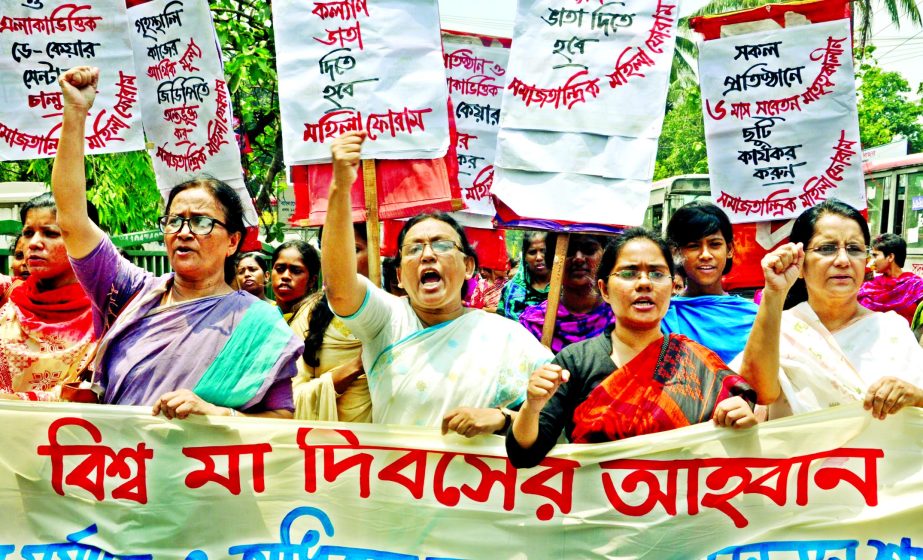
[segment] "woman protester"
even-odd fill
[[[719,426],[743,428],[757,424],[751,407],[756,398],[752,389],[713,352],[683,335],[661,333],[661,321],[668,307],[672,289],[673,262],[668,245],[656,235],[642,228],[632,228],[609,244],[601,258],[598,288],[617,319],[602,335],[566,347],[551,363],[537,369],[530,378],[527,398],[507,435],[506,445],[510,461],[518,468],[536,466],[556,443],[563,427],[568,440],[574,443],[598,443],[669,430],[712,420]]]
[[[173,273],[157,278],[121,257],[109,238],[87,218],[83,147],[86,118],[95,98],[99,74],[96,68],[78,67],[67,71],[59,80],[64,100],[64,113],[57,155],[52,175],[53,192],[58,206],[58,221],[75,273],[92,302],[96,333],[107,329],[96,354],[95,373],[104,390],[102,402],[114,404],[151,405],[154,416],[162,412],[168,418],[184,418],[191,414],[238,415],[238,411],[269,417],[292,417],[291,381],[302,346],[274,307],[244,292],[234,290],[225,282],[244,230],[241,201],[231,187],[215,179],[193,179],[171,189],[163,216],[158,220]]]
[[[275,301],[287,322],[291,324],[299,314],[304,313],[303,307],[308,297],[316,290],[318,275],[320,268],[320,257],[317,250],[305,241],[297,240],[291,240],[283,243],[276,248],[272,255],[271,280]]]
[[[722,286],[722,277],[730,272],[732,267],[734,242],[732,228],[729,218],[718,206],[706,201],[694,201],[679,208],[670,220],[667,229],[668,239],[674,246],[682,263],[685,279],[685,288],[678,297],[673,298],[663,321],[664,332],[683,334],[716,352],[725,362],[729,362],[743,350],[757,311],[757,305],[746,299],[726,293]]]
[[[6,296],[0,311],[0,392],[11,393],[22,400],[57,400],[59,387],[63,383],[76,381],[84,366],[91,359],[95,344],[91,303],[78,282],[67,256],[60,226],[57,222],[57,209],[51,194],[46,193],[30,200],[21,207],[20,214],[23,225],[21,241],[26,246],[31,273],[26,279],[0,275],[0,291]],[[95,208],[87,201],[84,212],[94,222],[99,220]]]
[[[330,309],[326,292],[318,292],[309,297],[304,306],[304,312],[297,315],[290,325],[297,335],[304,337],[305,345],[303,356],[298,362],[298,374],[293,380],[295,419],[350,422],[372,422],[371,398],[367,379],[361,360],[362,344],[352,333],[341,318],[335,316]],[[367,234],[365,224],[353,224],[357,272],[367,279],[368,271]]]
[[[874,312],[860,305],[856,297],[864,278],[870,235],[866,221],[855,208],[836,200],[830,199],[805,211],[795,220],[789,242],[765,256],[761,262],[766,281],[757,317],[738,369],[757,391],[760,404],[767,404],[770,419],[817,410],[849,402],[861,401],[874,417],[882,419],[906,406],[923,406],[923,353],[904,319],[894,312]],[[785,301],[791,293],[806,293],[807,301]]]
[[[365,131],[345,133],[332,143],[334,174],[322,243],[322,263],[329,305],[363,344],[362,357],[372,398],[373,420],[378,423],[442,427],[443,433],[451,430],[466,436],[502,431],[508,426],[510,414],[504,407],[520,403],[529,372],[552,356],[519,325],[495,315],[462,306],[464,282],[474,274],[474,254],[461,227],[445,214],[426,214],[407,221],[399,235],[398,279],[408,296],[402,299],[388,294],[357,273],[351,212],[350,187],[355,182]]]
[[[551,275],[551,271],[547,264],[546,258],[547,252],[547,233],[538,231],[528,231],[523,234],[521,262],[515,274],[503,287],[497,307],[497,313],[501,315],[517,321],[524,310],[528,307],[540,304],[547,299]]]
[[[562,293],[550,349],[556,353],[569,345],[598,335],[611,325],[614,319],[611,308],[604,300],[597,289],[597,269],[605,241],[605,237],[586,234],[572,236],[570,241],[564,267]],[[547,307],[547,300],[537,305],[528,308],[520,315],[519,320],[537,339],[541,339]]]
[[[260,252],[249,252],[238,255],[235,260],[236,277],[237,285],[241,290],[245,291],[266,302],[270,301],[265,292],[265,286],[269,276],[265,258]]]
[[[10,272],[12,277],[26,279],[29,275],[28,266],[26,260],[27,258],[26,253],[28,244],[28,240],[20,234],[18,234],[11,245],[10,260]]]

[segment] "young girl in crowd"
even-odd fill
[[[326,292],[322,291],[310,296],[304,306],[304,312],[297,314],[289,326],[306,341],[302,359],[298,361],[298,374],[293,380],[296,419],[351,422],[372,422],[371,398],[367,378],[361,361],[362,345],[340,318],[335,316],[330,309]],[[368,277],[368,259],[365,224],[354,224],[355,248],[357,272],[364,277]]]
[[[287,322],[291,324],[295,319],[297,315],[306,312],[303,308],[308,296],[316,291],[318,276],[320,269],[320,257],[317,250],[306,242],[299,240],[291,240],[283,243],[276,248],[272,255],[271,280],[275,301]]]
[[[562,293],[550,349],[556,353],[569,345],[598,335],[611,325],[613,320],[612,310],[603,299],[597,289],[596,276],[599,260],[603,252],[604,237],[595,235],[582,234],[571,237],[565,262]],[[537,339],[541,339],[547,307],[547,301],[524,310],[519,320]]]
[[[668,224],[667,235],[678,254],[685,275],[685,288],[678,297],[673,298],[662,323],[664,332],[682,334],[716,352],[725,362],[729,362],[743,350],[757,313],[757,305],[743,298],[727,294],[722,287],[721,278],[730,272],[732,267],[734,242],[731,224],[726,214],[716,205],[702,201],[696,201],[679,208]]]
[[[546,232],[528,231],[523,233],[521,262],[514,276],[503,287],[497,307],[497,313],[514,320],[518,320],[523,311],[528,307],[540,304],[547,299],[550,281],[551,271],[546,260],[547,250]]]
[[[249,293],[264,301],[270,301],[265,292],[265,285],[268,279],[267,265],[264,257],[261,253],[255,252],[248,252],[238,256],[235,263],[237,284],[240,289]]]

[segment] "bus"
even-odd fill
[[[868,207],[869,224],[872,236],[889,232],[902,236],[908,243],[907,260],[903,269],[923,276],[923,241],[920,234],[923,229],[923,152],[903,156],[866,162],[863,166]],[[790,222],[776,221],[751,224],[735,225],[735,242],[737,251],[734,267],[742,270],[733,270],[725,282],[725,289],[745,289],[757,287],[762,283],[761,273],[758,269],[758,258],[785,238],[790,228]],[[686,174],[658,180],[652,184],[650,200],[644,219],[644,226],[666,234],[666,226],[676,209],[689,202],[711,197],[709,178],[708,174]]]
[[[873,237],[882,233],[894,233],[904,238],[907,243],[907,259],[904,269],[923,276],[923,242],[920,238],[920,231],[923,226],[923,152],[904,156],[863,163],[863,167],[868,205],[868,213],[871,232]]]

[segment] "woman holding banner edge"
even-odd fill
[[[445,214],[424,214],[407,221],[398,238],[398,280],[409,296],[401,298],[388,294],[357,273],[350,190],[357,177],[365,131],[347,132],[332,142],[333,175],[322,243],[322,266],[329,306],[363,344],[362,358],[372,398],[374,423],[441,427],[444,434],[451,431],[467,436],[505,431],[512,417],[507,407],[521,403],[529,373],[552,356],[522,327],[502,317],[462,306],[463,285],[474,273],[473,252],[461,227]]]
[[[617,321],[602,335],[568,346],[552,362],[537,369],[529,380],[527,398],[507,435],[506,446],[511,463],[518,468],[535,467],[556,443],[563,427],[569,441],[576,443],[598,443],[679,428],[711,419],[721,427],[746,428],[758,423],[751,408],[757,396],[739,375],[734,374],[715,353],[682,335],[661,333],[661,322],[670,301],[674,265],[669,246],[658,236],[642,228],[633,228],[626,231],[607,246],[600,262],[598,285],[604,299],[611,307]]]
[[[882,419],[906,406],[923,406],[923,352],[904,318],[893,312],[873,312],[860,305],[857,296],[864,277],[870,234],[867,222],[856,209],[835,199],[829,199],[803,212],[795,221],[788,243],[765,256],[761,262],[765,278],[765,287],[756,320],[744,351],[738,359],[740,372],[757,391],[760,404],[767,404],[770,419],[809,412],[849,402],[862,402],[875,418]]]
[[[191,414],[238,416],[238,409],[257,416],[291,418],[293,409],[291,384],[302,345],[275,308],[248,293],[231,289],[226,280],[244,230],[241,201],[231,187],[216,179],[195,179],[173,187],[166,205],[166,215],[158,220],[174,273],[156,278],[121,257],[109,238],[87,218],[84,166],[84,139],[86,119],[96,95],[99,73],[97,68],[79,67],[68,70],[59,80],[65,103],[59,144],[52,175],[52,186],[67,251],[78,279],[93,304],[94,323],[98,334],[115,318],[101,339],[96,357],[96,375],[104,386],[103,402],[114,404],[153,405],[152,414],[162,413],[168,418],[184,418]]]

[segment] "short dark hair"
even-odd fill
[[[467,257],[474,259],[476,270],[478,267],[478,261],[476,253],[468,240],[463,227],[456,220],[446,213],[440,212],[430,212],[418,215],[405,222],[398,236],[398,251],[395,257],[396,261],[395,268],[400,268],[402,259],[401,250],[405,238],[410,229],[417,224],[430,219],[440,221],[450,226],[458,235],[460,239],[462,253]],[[463,299],[467,294],[468,282],[462,282],[461,294]]]
[[[898,235],[891,233],[884,233],[875,237],[871,244],[872,250],[881,251],[885,256],[890,255],[894,255],[894,261],[898,267],[903,267],[906,259],[907,245],[906,241]]]
[[[245,227],[243,219],[243,205],[235,190],[225,182],[211,177],[199,177],[181,183],[173,187],[168,195],[165,207],[165,213],[169,214],[173,201],[178,194],[184,191],[198,188],[209,192],[218,204],[224,213],[224,220],[225,228],[229,234],[239,233],[240,237],[233,253],[224,260],[224,267],[225,281],[230,284],[236,275],[235,259],[245,236]]]
[[[864,242],[868,246],[870,242],[870,232],[867,222],[860,212],[851,206],[841,201],[832,198],[824,201],[806,210],[795,220],[789,238],[792,243],[801,243],[806,250],[810,241],[814,237],[816,224],[823,215],[831,214],[855,221],[862,231]],[[803,278],[799,278],[790,289],[783,308],[788,309],[807,300],[807,289]]]
[[[290,240],[281,244],[273,251],[271,263],[274,266],[282,251],[293,248],[299,252],[303,263],[310,276],[317,276],[320,271],[321,263],[319,252],[310,244],[302,240]]]
[[[605,249],[598,268],[598,278],[604,278],[611,274],[622,250],[629,242],[639,239],[646,239],[654,243],[660,249],[672,277],[676,271],[670,246],[660,235],[651,230],[641,227],[634,227],[626,230],[619,236],[610,241]]]
[[[46,192],[35,197],[29,200],[22,205],[20,209],[20,222],[25,223],[28,212],[34,209],[47,208],[52,209],[57,215],[57,207],[52,192]],[[91,201],[87,200],[87,213],[90,220],[99,227],[99,216],[97,208]]]
[[[839,200],[831,198],[804,211],[794,222],[790,236],[790,241],[794,243],[802,243],[805,249],[815,234],[816,222],[825,215],[831,214],[855,221],[859,226],[862,232],[864,241],[867,247],[870,243],[870,232],[867,222],[860,212],[851,206]]]
[[[734,244],[732,225],[727,215],[720,207],[706,200],[696,200],[681,207],[672,215],[667,227],[667,238],[675,247],[680,248],[691,242],[695,242],[707,236],[720,232],[729,248],[733,248]],[[728,256],[722,275],[726,275],[732,270],[733,258]]]
[[[239,266],[242,261],[248,258],[253,258],[261,270],[265,273],[267,270],[266,256],[262,253],[254,251],[254,252],[241,253],[237,254],[234,261],[235,267]]]

